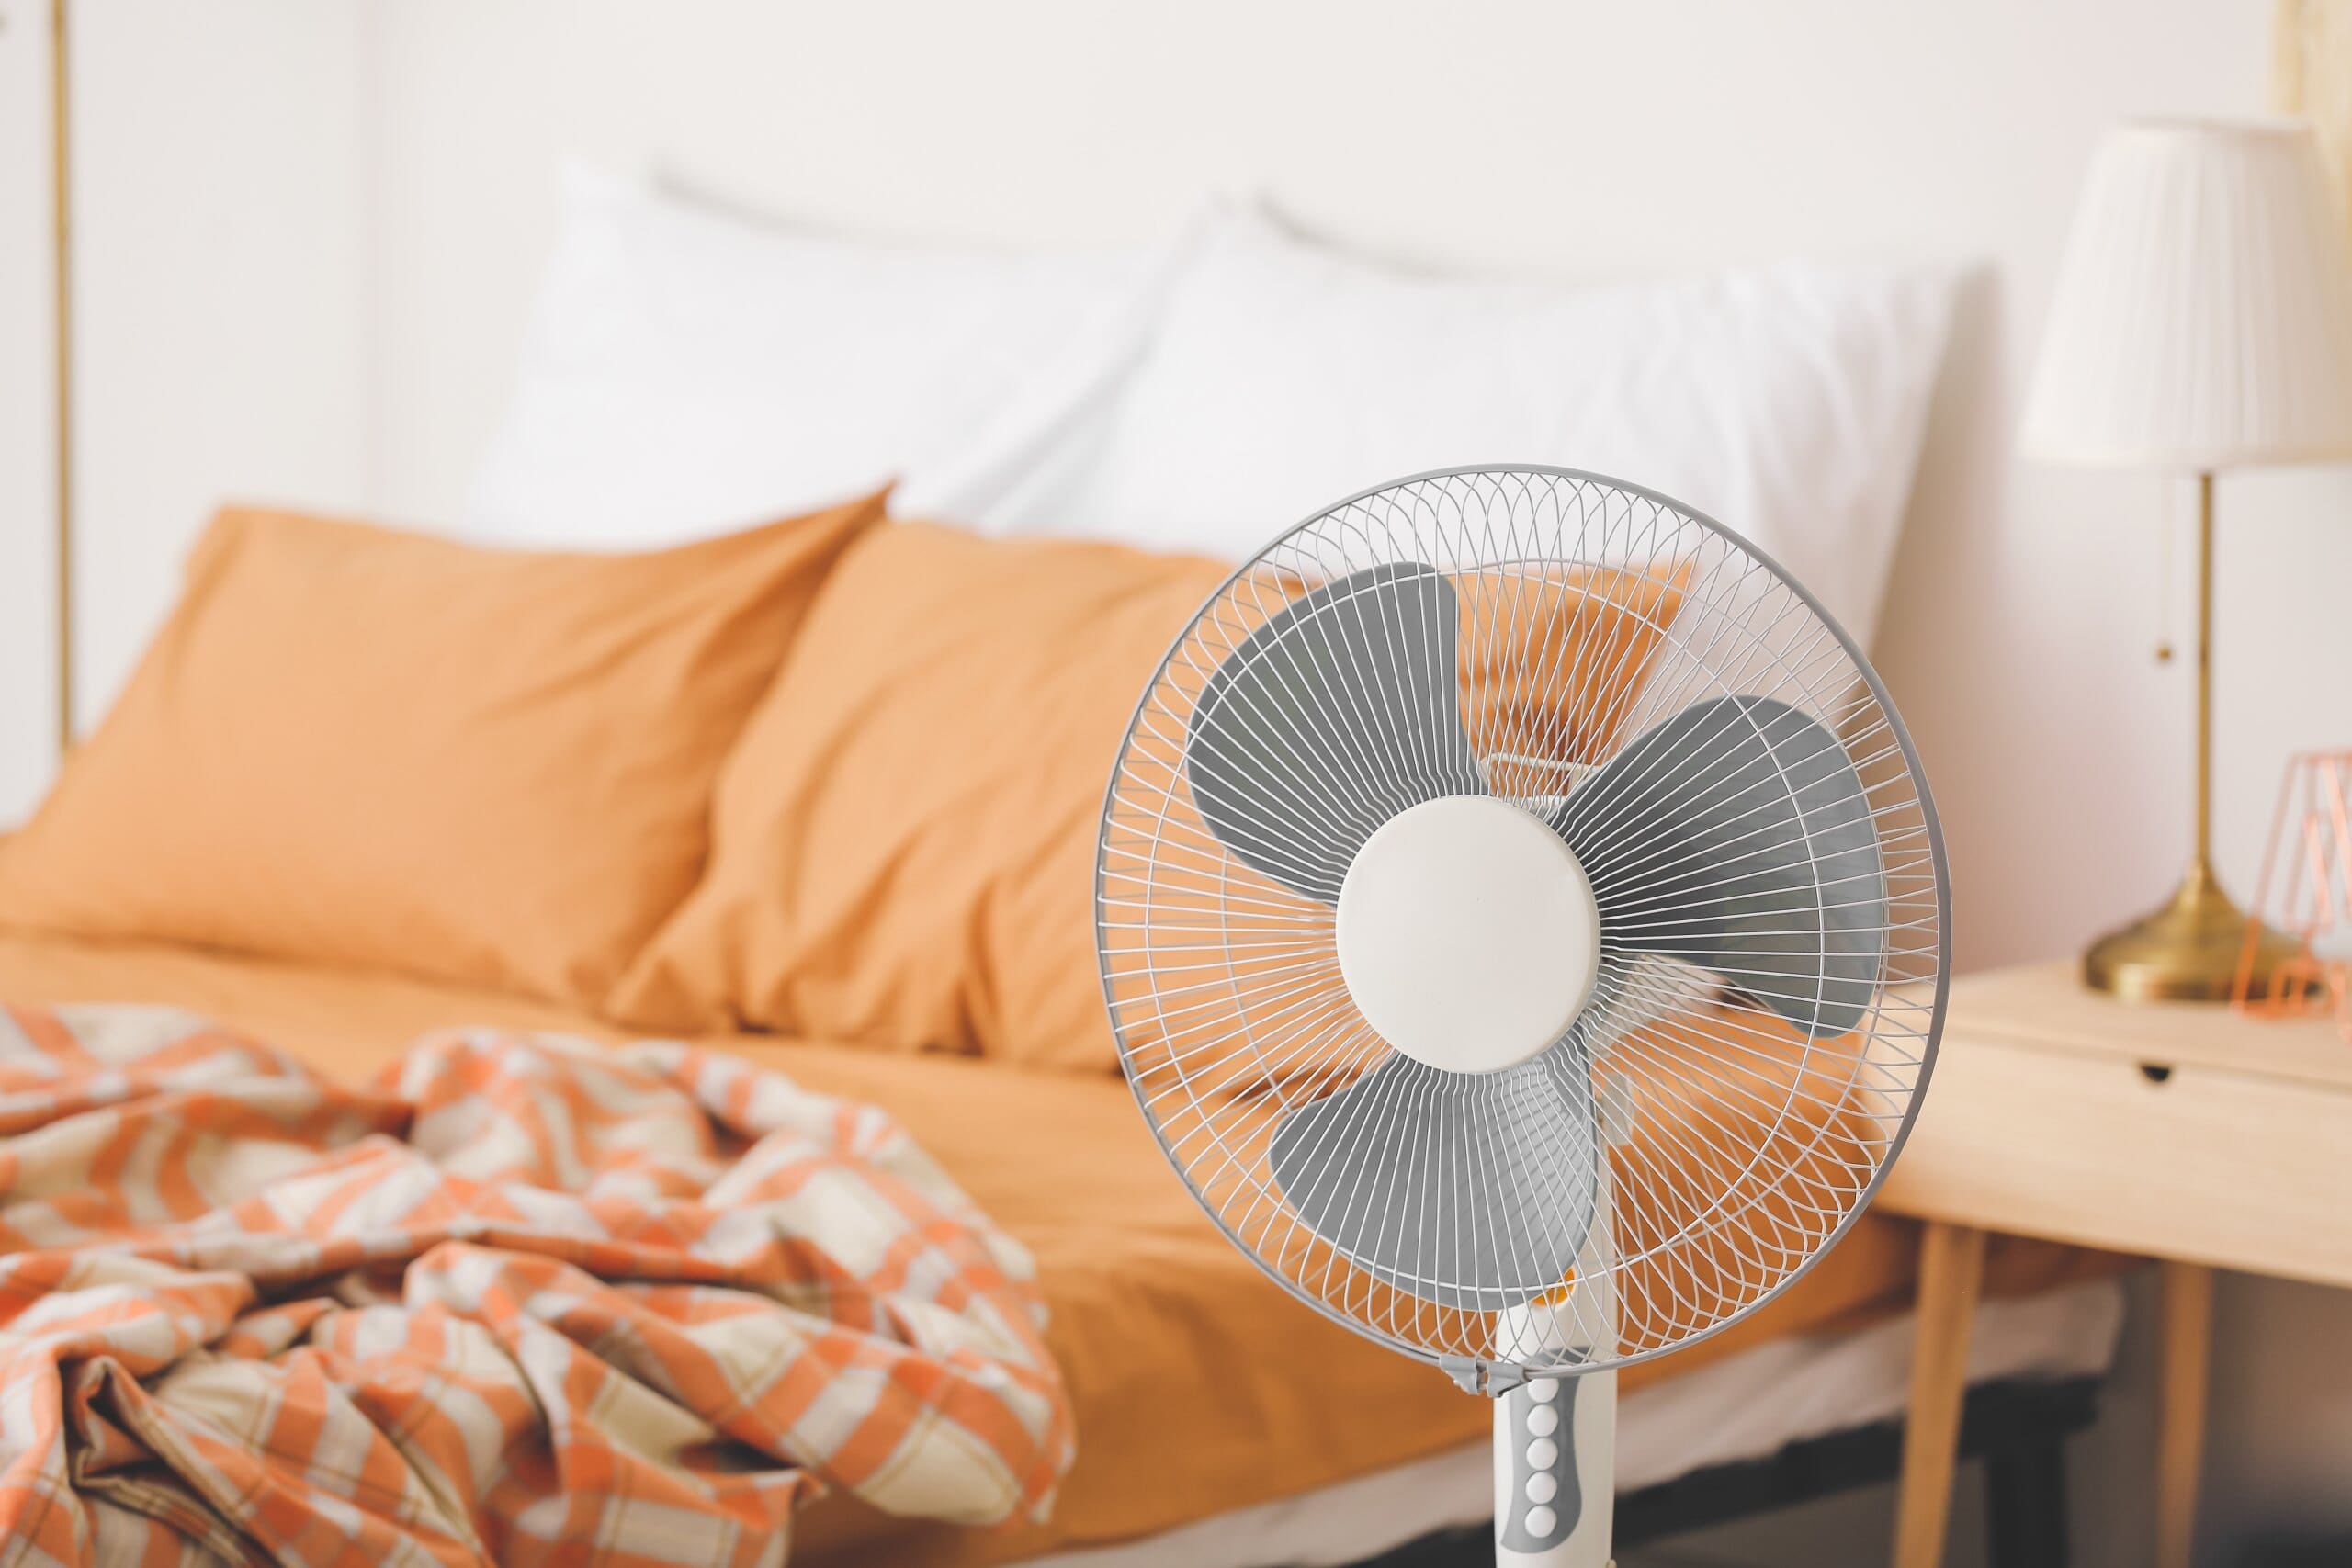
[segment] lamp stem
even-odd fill
[[[2237,995],[2266,995],[2302,953],[2298,941],[2270,929],[2239,908],[2222,886],[2211,863],[2212,727],[2211,658],[2214,588],[2214,475],[2199,473],[2199,499],[2196,671],[2193,854],[2179,886],[2164,906],[2096,942],[2084,957],[2084,976],[2091,987],[2132,1001],[2174,1000],[2222,1001]]]
[[[2199,473],[2199,547],[2196,666],[2195,794],[2194,849],[2190,877],[2211,881],[2211,816],[2212,742],[2211,653],[2214,588],[2214,475],[2210,469]]]

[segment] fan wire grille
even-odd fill
[[[1384,564],[1421,563],[1446,574],[1460,600],[1457,708],[1487,794],[1543,816],[1659,722],[1707,698],[1761,695],[1792,705],[1835,736],[1859,778],[1883,876],[1871,998],[1857,1027],[1824,1039],[1792,1027],[1771,1005],[1772,964],[1743,975],[1737,949],[1709,972],[1620,947],[1611,937],[1645,886],[1643,865],[1675,866],[1676,845],[1637,829],[1657,780],[1610,803],[1633,819],[1615,907],[1602,908],[1601,978],[1579,1026],[1589,1049],[1539,1057],[1546,1075],[1589,1072],[1608,1117],[1609,1252],[1546,1297],[1591,1367],[1645,1360],[1728,1325],[1785,1288],[1858,1213],[1906,1132],[1932,1060],[1948,962],[1941,839],[1909,742],[1874,673],[1819,606],[1736,535],[1660,496],[1596,476],[1542,469],[1467,469],[1407,479],[1333,507],[1284,535],[1222,587],[1177,641],[1138,705],[1108,791],[1097,862],[1097,926],[1106,998],[1131,1087],[1170,1160],[1229,1238],[1295,1295],[1357,1331],[1428,1360],[1495,1357],[1498,1315],[1514,1298],[1439,1280],[1400,1282],[1310,1226],[1273,1179],[1269,1147],[1283,1115],[1360,1081],[1396,1055],[1358,1012],[1339,970],[1332,909],[1238,858],[1205,826],[1186,780],[1188,731],[1209,681],[1257,629],[1311,589]],[[1458,1145],[1428,1156],[1472,1170],[1494,1168],[1510,1134],[1456,1076],[1433,1071],[1385,1083],[1377,1117],[1430,1121]],[[1542,1205],[1575,1201],[1556,1168],[1482,1187],[1466,1209],[1397,1215],[1404,1229],[1467,1225],[1464,1250],[1536,1232]],[[1284,842],[1254,846],[1261,864],[1330,853],[1337,839],[1329,805],[1301,786],[1271,815]],[[1434,746],[1366,760],[1351,807],[1375,815],[1442,768]],[[1406,698],[1368,678],[1308,694],[1344,720]],[[1590,1125],[1560,1130],[1590,1158]],[[1423,1255],[1447,1257],[1453,1239],[1434,1235]],[[1742,874],[1736,854],[1719,868],[1726,886]]]

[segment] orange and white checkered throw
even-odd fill
[[[173,1010],[72,1007],[0,1011],[0,1568],[61,1563],[752,1565],[785,1562],[795,1505],[832,1485],[893,1512],[978,1523],[1043,1513],[1073,1450],[1069,1403],[1039,1335],[1044,1312],[1026,1259],[884,1112],[806,1092],[780,1075],[667,1042],[612,1049],[558,1037],[462,1030],[424,1037],[369,1089],[339,1087],[274,1050]]]

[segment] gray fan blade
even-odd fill
[[[1210,830],[1238,859],[1307,897],[1333,904],[1354,853],[1370,833],[1396,812],[1430,798],[1485,791],[1460,715],[1457,692],[1457,594],[1451,582],[1430,567],[1407,562],[1362,570],[1307,592],[1251,633],[1208,679],[1191,722],[1185,766],[1193,799]]]
[[[1847,1032],[1860,1023],[1876,991],[1886,919],[1883,865],[1864,786],[1842,747],[1827,728],[1786,703],[1761,696],[1736,696],[1699,702],[1647,731],[1572,794],[1552,818],[1592,881],[1606,948],[1662,954],[1707,967],[1815,1038]]]
[[[1429,1302],[1472,1310],[1496,1310],[1559,1285],[1575,1263],[1597,1210],[1596,1120],[1586,1056],[1566,1042],[1526,1064],[1491,1075],[1456,1075],[1396,1055],[1351,1087],[1285,1112],[1272,1137],[1269,1162],[1285,1201],[1316,1234],[1378,1278]]]

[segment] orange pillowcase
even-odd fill
[[[1103,1072],[1116,1066],[1094,952],[1093,870],[1102,798],[1126,726],[1162,655],[1229,570],[1219,562],[1072,539],[988,539],[938,525],[905,522],[872,531],[845,551],[718,784],[709,873],[615,989],[607,1010],[633,1026],[678,1031],[751,1026],[904,1049],[948,1049],[1044,1066]],[[1632,683],[1679,599],[1679,587],[1625,574],[1589,573],[1509,601],[1513,614],[1540,604],[1549,614],[1526,616],[1532,660],[1569,647],[1624,652],[1623,682]],[[1557,745],[1564,722],[1580,749],[1606,742],[1607,719],[1563,712],[1558,697],[1518,695],[1491,726]]]
[[[33,822],[0,848],[0,922],[91,937],[163,940],[346,966],[386,969],[593,1005],[695,883],[704,863],[712,783],[836,555],[882,514],[879,495],[809,516],[650,555],[539,554],[485,549],[365,525],[248,509],[223,512],[191,555],[184,595],[104,725],[74,756]]]
[[[1202,558],[1158,556],[1108,543],[1056,539],[995,540],[926,523],[895,523],[866,535],[843,555],[718,783],[710,872],[614,992],[609,1010],[631,1026],[682,1031],[747,1025],[905,1049],[943,1048],[1038,1065],[1101,1070],[1116,1063],[1096,976],[1091,898],[1100,805],[1122,734],[1158,659],[1230,568]]]

